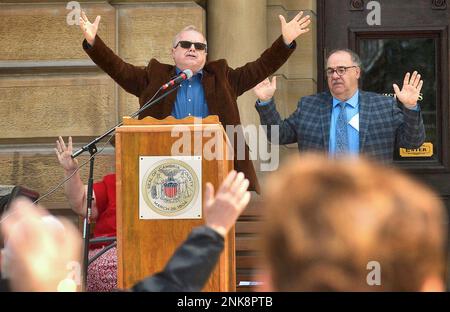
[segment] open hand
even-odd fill
[[[57,290],[66,291],[75,291],[80,278],[78,274],[80,265],[82,247],[80,235],[71,222],[63,219],[59,220],[50,216],[44,208],[32,204],[29,200],[20,198],[14,201],[3,220],[0,228],[5,239],[5,249],[8,255],[8,277],[11,282],[11,286],[14,291],[49,291],[53,292]]]
[[[420,93],[421,89],[423,85],[423,80],[420,79],[421,75],[416,71],[414,71],[411,77],[409,72],[405,75],[402,90],[400,90],[397,84],[394,84],[393,87],[396,95],[399,101],[406,107],[410,109],[414,108],[416,106]]]
[[[267,78],[263,81],[254,87],[253,90],[255,94],[261,102],[262,101],[269,101],[273,96],[276,90],[276,76],[274,76],[270,82],[269,78]]]
[[[297,37],[307,32],[311,29],[307,28],[311,21],[309,15],[302,17],[304,11],[300,11],[288,24],[285,19],[282,15],[278,15],[281,22],[281,28],[283,39],[286,45],[290,45]]]
[[[227,176],[220,186],[216,194],[214,194],[214,188],[211,183],[207,183],[204,200],[206,226],[208,226],[224,237],[233,226],[240,215],[250,201],[250,194],[247,190],[250,182],[245,178],[243,173],[238,173],[233,170]]]
[[[67,148],[64,141],[62,137],[60,135],[58,139],[56,142],[56,148],[54,149],[59,162],[62,166],[66,172],[71,172],[78,168],[78,163],[77,159],[73,159],[71,156],[73,151],[72,140],[71,136],[70,138],[69,136]]]
[[[95,39],[97,32],[100,20],[101,20],[101,16],[97,16],[94,22],[95,23],[90,23],[90,22],[86,16],[84,11],[81,11],[81,15],[79,20],[80,22],[79,24],[85,38],[88,43],[92,46],[94,45]]]

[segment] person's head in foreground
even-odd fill
[[[446,247],[446,213],[436,194],[398,171],[382,167],[363,160],[352,159],[333,161],[317,154],[293,157],[282,169],[270,176],[265,186],[265,199],[266,227],[264,233],[265,254],[268,268],[268,290],[281,291],[444,291]],[[375,271],[368,265],[372,260],[380,264],[380,275],[374,278]],[[370,282],[379,278],[380,285],[369,286]]]
[[[2,251],[1,264],[3,277],[9,278],[11,289],[17,291],[74,291],[78,288],[76,282],[81,271],[81,238],[76,228],[67,220],[54,218],[42,207],[33,205],[28,199],[20,198],[14,201],[10,210],[1,216],[1,230],[5,238],[5,247]]]
[[[49,214],[43,207],[34,205],[31,201],[19,197],[12,204],[11,209],[1,216],[0,229],[5,239],[5,247],[2,251],[0,258],[0,266],[2,270],[2,278],[7,277],[9,281],[3,290],[0,282],[0,291],[75,291],[80,290],[81,276],[81,255],[82,247],[80,234],[74,226],[67,220],[63,219],[59,220]],[[201,239],[189,240],[191,234],[169,260],[170,268],[146,278],[139,285],[137,291],[160,291],[160,289],[177,289],[181,291],[202,290],[223,248],[223,241],[216,239],[208,239],[208,234]],[[216,191],[211,183],[206,183],[205,187],[203,205],[204,226],[218,235],[225,238],[250,200],[249,183],[244,174],[233,171],[229,172]],[[186,271],[194,271],[197,279],[191,284],[192,274],[188,275]],[[193,262],[191,257],[198,257]]]

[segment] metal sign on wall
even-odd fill
[[[400,156],[403,157],[432,157],[433,155],[433,144],[429,142],[425,142],[422,146],[417,149],[410,149],[400,148]]]
[[[201,219],[202,216],[201,167],[202,156],[139,156],[139,219]]]

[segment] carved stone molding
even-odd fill
[[[447,1],[445,0],[432,0],[432,9],[435,10],[443,10],[447,9]]]
[[[364,1],[362,0],[351,0],[350,3],[350,11],[363,11],[364,9]]]

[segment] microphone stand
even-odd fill
[[[88,257],[89,251],[90,226],[91,220],[93,193],[93,175],[95,155],[97,152],[96,144],[108,135],[115,131],[116,128],[123,125],[123,120],[100,136],[96,138],[71,155],[72,159],[77,157],[88,150],[91,156],[90,161],[88,182],[87,195],[87,208],[83,223],[83,243],[84,249],[83,253],[82,286],[81,285],[82,291],[86,291],[87,287],[87,276],[89,261]],[[153,105],[179,88],[179,84],[154,100],[153,99],[164,87],[159,88],[155,95],[138,110],[131,115],[133,119],[143,111],[149,108]]]

